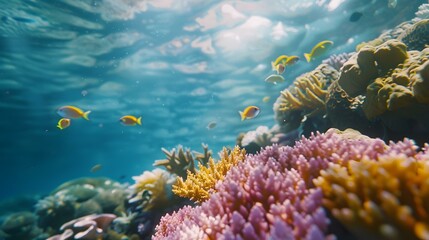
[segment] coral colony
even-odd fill
[[[223,149],[217,159],[205,144],[201,153],[179,146],[171,150],[163,149],[167,159],[154,161],[155,169],[134,177],[135,183],[130,186],[105,178],[82,178],[65,183],[37,202],[34,212],[19,212],[8,216],[1,225],[0,238],[5,240],[60,239],[212,239],[429,239],[429,84],[429,37],[428,3],[419,8],[414,19],[384,33],[372,41],[359,44],[354,52],[331,56],[313,70],[298,77],[291,86],[282,91],[273,106],[277,124],[271,127],[263,126],[237,137],[237,147]]]

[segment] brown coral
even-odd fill
[[[406,44],[410,50],[421,50],[425,48],[425,46],[429,41],[428,37],[429,35],[429,19],[424,19],[415,23],[399,35],[398,39]]]
[[[208,199],[210,195],[213,190],[215,185],[218,181],[223,179],[230,168],[240,162],[244,160],[245,156],[245,149],[240,149],[237,145],[228,155],[228,151],[225,147],[221,155],[221,159],[216,163],[214,161],[211,157],[209,161],[207,167],[200,163],[199,164],[199,171],[195,174],[189,171],[188,170],[188,175],[185,181],[180,177],[178,177],[176,184],[173,185],[173,192],[178,195],[184,197],[190,198],[192,200],[200,203]]]
[[[314,180],[315,185],[322,189],[324,196],[323,202],[336,218],[361,239],[429,239],[429,205],[425,199],[429,199],[429,172],[428,155],[407,156],[403,154],[390,154],[382,157],[377,161],[366,159],[359,161],[350,161],[345,167],[331,163],[328,169],[322,171],[320,177]]]

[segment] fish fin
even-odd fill
[[[84,112],[82,117],[87,120],[89,120],[88,116],[91,112],[92,111],[88,111]]]
[[[137,123],[138,125],[142,125],[141,121],[142,119],[142,117],[138,117],[140,118],[137,118]]]
[[[311,54],[309,53],[304,53],[304,57],[306,58],[307,62],[310,62],[311,60]]]
[[[57,128],[59,128],[60,130],[64,130],[63,129],[58,123]]]
[[[241,120],[242,122],[245,118],[245,116],[243,112],[242,111],[238,111],[239,114],[241,118]]]

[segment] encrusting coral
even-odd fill
[[[321,177],[314,180],[315,184],[322,189],[324,198],[323,202],[325,207],[331,211],[334,217],[341,221],[352,233],[360,239],[429,239],[429,206],[426,201],[429,197],[429,152],[408,156],[399,151],[395,154],[384,154],[375,159],[365,158],[359,161],[350,161],[344,166],[331,163],[328,169],[321,172]]]
[[[215,184],[219,181],[224,179],[225,176],[231,167],[236,165],[240,162],[244,160],[245,156],[245,150],[238,147],[235,147],[229,154],[228,151],[225,147],[221,153],[221,157],[219,161],[215,163],[213,159],[214,158],[210,158],[207,167],[199,163],[199,169],[196,174],[189,172],[186,180],[185,181],[180,177],[178,177],[177,181],[173,186],[173,192],[181,197],[185,197],[189,198],[193,201],[201,203],[209,198],[214,191]]]
[[[194,152],[192,153],[190,149],[184,150],[182,146],[178,145],[177,150],[174,148],[170,151],[164,148],[161,149],[165,154],[167,158],[162,160],[156,160],[153,166],[162,166],[166,168],[169,172],[186,179],[187,171],[194,173],[196,172],[195,164],[195,160],[206,166],[212,154],[207,145],[203,144],[204,153]]]

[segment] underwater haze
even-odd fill
[[[356,44],[374,39],[385,31],[413,18],[419,6],[427,1],[397,1],[396,7],[388,7],[389,0],[273,0],[262,1],[244,0],[240,1],[176,0],[0,0],[0,192],[0,198],[5,199],[24,195],[47,194],[63,182],[82,177],[107,177],[122,182],[131,182],[131,177],[152,169],[154,161],[165,158],[161,148],[171,149],[179,145],[200,152],[204,142],[215,154],[225,146],[234,147],[238,134],[256,129],[259,125],[271,126],[275,123],[273,105],[280,92],[293,82],[296,77],[313,69],[321,63],[321,59],[306,63],[303,53],[308,53],[319,41],[328,40],[334,42],[328,55],[355,51]],[[270,63],[283,54],[299,56],[300,60],[283,73],[284,82],[275,84],[264,81],[273,71]],[[89,121],[73,118],[69,127],[60,131],[56,126],[61,117],[57,112],[61,106],[75,106],[90,112]],[[250,105],[258,106],[261,110],[257,117],[242,122],[238,113]],[[124,126],[119,119],[124,115],[142,116],[142,125]],[[91,168],[99,163],[103,167],[92,173]],[[210,122],[216,122],[214,127],[207,127]],[[261,100],[265,97],[271,97],[267,102]]]

